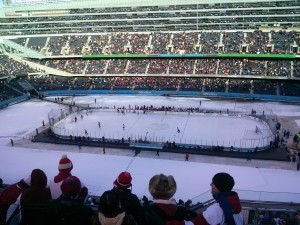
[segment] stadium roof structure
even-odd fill
[[[27,1],[21,0],[7,0],[3,8],[0,8],[0,17],[6,15],[4,14],[11,13],[17,11],[46,10],[50,10],[52,11],[66,9],[64,10],[71,9],[96,8],[117,7],[132,7],[155,6],[184,5],[189,5],[193,4],[198,5],[204,4],[211,5],[217,4],[238,3],[254,3],[265,2],[265,0],[242,0],[244,1],[236,0],[211,0],[208,2],[205,0],[150,0],[138,0],[140,1],[132,0],[83,0],[79,1],[71,0],[31,0]],[[287,2],[291,0],[281,0],[279,2]],[[271,0],[273,1],[268,2],[278,2],[279,0]]]
[[[259,2],[263,2],[266,0],[242,0],[244,1],[236,0],[210,0],[209,3],[205,0],[185,0],[184,2],[181,0],[138,0],[140,1],[132,0],[85,0],[78,1],[76,0],[4,0],[4,4],[7,8],[12,6],[15,8],[27,6],[29,7],[33,7],[37,6],[42,7],[42,5],[47,7],[50,5],[55,8],[65,7],[70,8],[75,8],[79,6],[82,7],[86,6],[91,7],[109,7],[116,6],[121,7],[128,6],[132,7],[137,6],[146,6],[150,5],[150,6],[173,5],[178,5],[201,4],[208,4],[212,5],[218,3],[244,3]],[[275,2],[278,0],[273,0],[269,2]],[[282,2],[290,0],[279,0]]]

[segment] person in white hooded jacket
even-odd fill
[[[225,225],[243,225],[244,223],[243,215],[241,211],[241,205],[238,194],[232,190],[235,182],[232,176],[227,173],[222,172],[214,175],[212,179],[211,186],[211,192],[216,202],[211,205],[203,212],[197,215],[196,218],[191,221],[167,221],[166,225]]]

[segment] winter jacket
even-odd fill
[[[237,193],[233,191],[227,193],[221,192],[214,195],[216,202],[210,206],[202,213],[198,214],[194,220],[192,220],[194,225],[225,225],[223,224],[230,225],[244,225],[243,215],[241,211],[241,206],[239,198]],[[174,221],[168,221],[166,225],[179,225],[192,224],[185,221],[178,221],[172,220]]]
[[[31,188],[26,189],[21,196],[20,202],[21,218],[20,225],[40,225],[43,220],[43,211],[45,206],[51,198],[50,188],[46,188],[47,184],[47,176],[42,170],[36,169],[31,172]]]
[[[116,187],[114,187],[111,191],[117,194],[118,198],[119,198],[121,203],[121,207],[124,211],[128,211],[134,218],[137,222],[140,221],[141,210],[141,206],[140,201],[136,195],[132,193],[130,189],[124,189]]]
[[[10,206],[15,203],[22,192],[26,189],[30,187],[24,179],[23,179],[16,183],[10,186],[1,193],[0,198],[0,225],[4,225],[6,223],[7,217],[7,213]],[[18,210],[18,206],[15,207],[17,211],[14,212],[17,212]]]
[[[62,183],[67,177],[72,176],[72,174],[68,171],[62,171],[64,172],[59,172],[59,174],[55,176],[53,180],[50,181],[50,188],[52,199],[57,199],[62,193],[61,189],[60,187]],[[87,186],[86,188],[82,182],[81,183],[81,190],[80,195],[79,193],[80,198],[85,199],[88,193],[88,191]]]
[[[44,223],[42,224],[49,225],[90,225],[92,217],[94,213],[92,209],[84,204],[82,200],[69,198],[62,195],[57,199],[53,199],[49,201],[44,210]]]
[[[123,211],[115,215],[108,216],[103,214],[100,212],[99,212],[93,216],[93,220],[92,225],[137,225],[137,224],[132,215],[128,213]]]
[[[140,224],[147,225],[159,225],[164,224],[168,221],[176,220],[180,221],[187,220],[191,220],[197,215],[194,211],[189,210],[182,205],[178,205],[174,202],[167,200],[154,200],[154,202],[147,205],[143,206],[142,211],[142,223]]]

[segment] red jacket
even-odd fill
[[[16,202],[21,193],[26,189],[30,187],[25,181],[23,178],[22,180],[17,183],[13,184],[3,191],[0,196],[0,225],[5,225],[6,221],[6,218],[8,209],[10,206],[11,205]]]

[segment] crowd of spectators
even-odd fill
[[[136,76],[82,77],[67,77],[46,75],[44,76],[29,76],[22,78],[27,80],[37,91],[66,90],[147,90],[160,90],[183,91],[212,92],[233,93],[256,94],[278,95],[289,96],[300,96],[300,87],[299,83],[291,81],[275,80],[245,79],[237,79],[219,78],[215,77],[211,78],[193,77],[170,77],[146,76],[144,77]],[[5,85],[3,80],[0,85],[2,95],[1,99],[4,100],[24,94],[24,90],[22,90],[21,86],[14,86],[13,82],[17,81],[17,79],[13,79],[8,85]],[[17,88],[19,91],[15,92]]]
[[[291,51],[291,45],[292,47],[294,45],[299,46],[300,42],[298,33],[294,31],[288,31],[282,30],[278,32],[271,31],[272,42],[270,43],[274,44],[274,48],[273,52],[277,54],[289,54]]]
[[[136,195],[133,190],[133,178],[130,172],[126,171],[120,173],[112,183],[110,189],[106,190],[99,196],[89,195],[90,189],[84,183],[85,178],[73,175],[73,161],[63,154],[58,163],[58,173],[49,179],[46,173],[38,168],[32,170],[30,175],[13,184],[8,185],[0,193],[0,225],[10,224],[17,218],[20,224],[61,225],[75,224],[80,225],[106,225],[110,224],[127,225],[179,225],[192,224],[197,225],[227,222],[225,223],[239,225],[251,223],[262,224],[276,223],[281,224],[296,224],[300,219],[298,210],[284,210],[252,209],[248,207],[244,212],[238,193],[233,191],[236,182],[230,174],[223,172],[216,173],[210,180],[212,202],[204,208],[201,202],[194,203],[191,199],[185,200],[173,198],[178,188],[175,178],[171,175],[166,175],[162,173],[155,174],[149,179],[148,188],[151,198]]]
[[[77,35],[47,36],[10,39],[18,44],[30,48],[43,54],[47,49],[47,53],[51,56],[69,56],[87,54],[172,54],[176,53],[187,54],[203,53],[206,54],[229,53],[244,53],[265,54],[269,53],[280,54],[294,54],[299,52],[299,48],[300,42],[299,38],[300,34],[298,31],[277,31],[265,32],[258,30],[251,31],[219,32],[210,32],[206,31],[198,32],[179,32],[173,33],[169,32],[137,33],[114,33],[94,35]]]
[[[263,76],[267,75],[266,74],[266,61],[264,60],[254,60],[244,59],[242,63],[243,63],[242,74],[245,75]]]
[[[129,66],[127,70],[127,73],[131,75],[136,74],[145,74],[146,72],[149,61],[145,59],[138,59],[134,60],[130,60],[129,62]]]
[[[88,60],[87,59],[86,64],[85,74],[104,74],[107,62],[108,61],[102,60]]]
[[[266,76],[274,76],[287,77],[291,77],[292,72],[291,67],[291,65],[289,61],[279,61],[275,60],[277,61],[267,61],[267,67]],[[294,76],[298,76],[299,75],[294,73],[293,72]]]
[[[9,33],[20,32],[29,34],[32,33],[55,33],[59,30],[69,30],[69,32],[84,32],[88,30],[92,31],[99,30],[106,31],[116,29],[114,30],[134,31],[138,29],[146,31],[164,30],[166,25],[168,30],[179,30],[182,26],[183,30],[194,30],[208,26],[212,29],[217,28],[221,29],[224,28],[230,29],[238,27],[241,29],[245,28],[254,29],[258,26],[268,24],[271,26],[274,24],[294,25],[290,22],[299,22],[298,13],[299,9],[294,1],[283,2],[277,2],[273,5],[266,1],[258,3],[253,2],[249,3],[237,3],[215,4],[213,6],[209,4],[189,4],[183,5],[153,6],[90,8],[76,9],[68,9],[58,15],[53,16],[45,13],[44,16],[41,12],[38,16],[24,16],[23,14],[21,19],[16,16],[9,18],[0,18],[3,25],[2,33]]]
[[[52,36],[49,41],[47,46],[48,52],[50,52],[52,56],[61,55],[65,55],[63,54],[67,52],[62,52],[63,48],[67,45],[68,38],[69,40],[68,36]]]
[[[65,31],[84,32],[89,28],[94,31],[98,27],[106,27],[132,31],[149,29],[152,33],[104,33],[100,35],[65,35],[18,38],[12,40],[18,44],[51,56],[70,56],[86,54],[187,54],[199,53],[214,54],[219,53],[294,54],[299,52],[300,40],[300,31],[289,31],[285,30],[266,32],[260,30],[248,31],[219,32],[215,31],[189,32],[158,32],[154,29],[179,30],[188,30],[189,24],[193,24],[193,30],[206,27],[210,30],[226,28],[245,27],[256,28],[258,24],[299,23],[299,5],[296,1],[278,2],[267,1],[258,3],[253,2],[233,3],[181,5],[134,7],[126,7],[71,9],[70,15],[11,18],[0,18],[3,30],[1,34],[17,32],[24,34]],[[273,79],[267,80],[255,79],[260,76],[295,78],[300,78],[300,62],[296,60],[217,59],[129,59],[83,60],[71,59],[46,60],[38,62],[43,65],[77,75],[76,77],[46,76],[29,76],[23,77],[39,91],[58,90],[96,90],[103,89],[116,90],[120,89],[133,90],[159,90],[211,92],[281,95],[288,96],[300,96],[300,86],[297,82]],[[84,207],[82,199],[88,194],[80,195],[84,186],[79,178],[70,174],[74,164],[67,158],[63,156],[59,163],[59,173],[49,184],[58,183],[59,196],[54,200],[52,187],[47,187],[47,175],[39,169],[32,170],[30,179],[23,179],[12,187],[23,186],[15,195],[20,198],[22,217],[21,224],[34,224],[41,223],[43,212],[40,208],[29,208],[30,204],[39,204],[46,205],[46,225],[58,224],[62,218],[67,221],[72,214],[72,224],[79,224],[79,220],[86,224],[100,225],[106,224],[113,219],[121,219],[126,224],[163,224],[161,219],[157,214],[162,215],[161,207],[181,212],[171,216],[176,220],[193,220],[196,216],[172,199],[176,189],[176,182],[172,176],[156,175],[149,181],[149,191],[153,197],[155,207],[150,204],[150,217],[140,218],[140,210],[148,211],[136,202],[140,201],[131,191],[131,175],[127,172],[122,172],[114,182],[112,190],[103,193],[98,201],[91,201],[99,207],[94,212],[88,207]],[[12,75],[26,75],[37,71],[25,63],[21,63],[5,55],[0,55],[0,78]],[[23,93],[2,79],[0,83],[0,101],[15,97]],[[277,217],[280,225],[289,220],[287,213],[271,215],[267,212],[261,212],[258,224],[263,224]],[[212,188],[223,189],[225,181],[223,177],[221,184],[213,177]],[[209,220],[203,214],[194,220],[194,224]],[[205,75],[214,75],[214,77],[186,77],[183,75]],[[230,76],[248,76],[244,79],[238,78],[231,79]],[[230,192],[234,184],[231,179],[230,188],[223,191]],[[174,74],[183,77],[156,76]],[[124,75],[126,76],[100,76],[109,74]],[[185,224],[174,221],[167,225]],[[250,211],[248,220],[253,219]],[[87,75],[99,75],[91,78]],[[30,202],[34,198],[40,201]],[[233,221],[226,221],[228,225]],[[147,204],[147,199],[142,200]]]
[[[78,76],[85,76],[94,75],[99,76],[104,75],[108,77],[90,78],[87,89],[104,89],[117,88],[161,90],[197,90],[210,91],[251,93],[274,94],[297,96],[298,87],[296,82],[291,89],[286,88],[285,82],[281,83],[275,81],[255,80],[262,77],[299,78],[299,60],[249,59],[218,59],[214,58],[198,59],[145,58],[141,59],[82,59],[67,58],[61,59],[37,60],[33,62],[73,74],[79,78],[75,82],[62,78],[53,78],[38,85],[38,90],[71,89],[80,89],[81,83],[86,83]],[[131,53],[140,54],[147,53],[151,54],[176,53],[186,54],[191,53],[239,53],[243,52],[256,53],[270,53],[289,54],[293,46],[299,46],[299,32],[293,31],[277,31],[265,32],[258,30],[253,31],[219,32],[204,31],[200,32],[170,32],[136,33],[109,33],[98,35],[66,35],[33,37],[12,39],[16,43],[40,52],[45,51],[48,55],[57,56],[66,56],[79,55],[83,53],[92,54],[126,54]],[[0,76],[21,75],[37,72],[33,67],[15,60],[5,55],[0,55]],[[174,78],[171,76],[202,75],[197,80],[207,80],[210,84],[205,86],[205,82],[194,80],[197,78]],[[143,75],[170,75],[170,78],[150,77],[137,77]],[[231,80],[230,76],[243,76],[248,79]],[[120,77],[109,77],[114,75],[135,76],[135,78]],[[204,78],[203,75],[220,77],[216,79]],[[68,80],[60,85],[56,84],[56,80]],[[254,82],[248,77],[253,77]],[[223,77],[228,76],[228,80]]]
[[[243,43],[244,39],[244,33],[240,31],[236,31],[238,32],[229,32],[223,33],[223,39],[222,43],[224,43],[224,52],[227,53],[234,53],[239,52],[241,51],[241,47]]]
[[[224,75],[241,75],[241,72],[242,64],[241,60],[231,59],[220,59],[219,62],[218,70],[217,74]]]
[[[91,35],[89,40],[88,47],[88,52],[87,50],[86,54],[101,54],[106,53],[102,51],[105,49],[105,44],[108,43],[109,37],[109,35],[105,34],[101,35]]]
[[[298,66],[298,60],[265,60],[243,59],[192,59],[152,59],[113,59],[85,60],[81,59],[47,60],[42,61],[46,66],[78,75],[118,74],[131,75],[144,75],[146,74],[161,75],[167,74],[172,75],[228,75],[228,76],[235,75],[245,76],[244,75],[256,77],[268,76],[273,77],[299,77]]]
[[[138,59],[134,60],[124,59],[96,60],[88,60],[71,59],[67,60],[49,60],[41,61],[44,65],[65,71],[70,73],[77,74],[76,78],[71,78],[56,76],[28,76],[28,80],[34,84],[37,90],[42,91],[48,90],[111,89],[125,89],[136,90],[140,89],[155,90],[193,90],[209,92],[233,92],[292,96],[299,96],[299,86],[297,82],[293,82],[273,80],[258,80],[256,76],[266,76],[291,77],[295,73],[295,78],[299,77],[299,62],[296,60],[292,61],[286,60],[218,59]],[[3,77],[13,75],[19,77],[18,75],[26,76],[31,72],[38,72],[27,65],[14,60],[5,55],[1,55],[0,58]],[[7,87],[2,83],[2,93],[10,93],[2,95],[2,100],[20,95],[14,91],[7,92]],[[185,75],[202,74],[213,75],[213,77],[193,77],[187,78],[183,76]],[[248,76],[243,79],[230,78],[230,75],[250,75],[253,79]],[[168,77],[150,76],[148,75],[167,75],[178,74],[178,77]],[[108,76],[100,77],[107,74],[113,74],[122,75],[119,77]],[[89,73],[97,76],[95,77],[88,77]],[[144,74],[148,76],[142,77],[138,76]],[[219,78],[215,77],[217,75],[224,76]],[[225,74],[229,78],[224,78]]]
[[[210,92],[218,92],[258,94],[268,94],[277,95],[277,94],[289,96],[299,96],[300,87],[295,83],[288,81],[256,80],[248,79],[207,78],[185,77],[138,77],[134,76],[106,77],[66,77],[45,75],[47,76],[29,76],[25,79],[39,91],[58,90],[96,90],[107,89],[112,90],[117,89],[140,90],[172,90],[187,91]]]
[[[28,75],[28,73],[33,73],[38,71],[36,70],[31,68],[28,64],[24,63],[22,63],[13,59],[6,55],[1,55],[0,53],[0,78],[12,75],[16,76],[19,75]]]
[[[82,36],[77,35],[73,36],[70,36],[68,42],[67,40],[67,45],[69,50],[68,54],[71,55],[82,55],[83,47],[85,47],[87,43],[88,36]]]
[[[184,60],[174,59],[169,61],[169,74],[193,74],[194,66],[194,64],[195,60],[188,60],[190,59]]]
[[[293,76],[299,78],[300,78],[300,61],[293,61]]]

